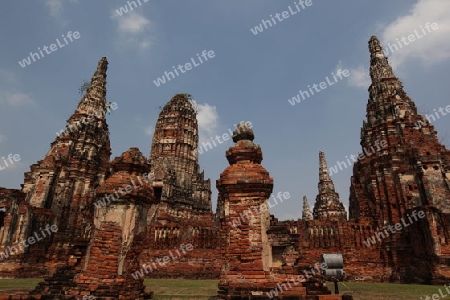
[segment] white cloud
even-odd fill
[[[150,47],[151,45],[151,43],[150,39],[145,39],[141,41],[139,45],[141,49],[146,49]]]
[[[15,107],[25,105],[30,105],[35,104],[35,103],[31,97],[27,94],[20,92],[0,92],[0,104],[8,104],[9,106],[13,106]]]
[[[6,69],[0,69],[0,106],[3,105],[13,106],[14,107],[26,105],[32,105],[36,104],[30,95],[22,92],[17,89],[18,81],[16,75],[12,72]]]
[[[361,65],[357,67],[349,69],[350,75],[348,78],[348,83],[350,86],[357,87],[367,88],[371,85],[371,80],[368,69]]]
[[[150,20],[149,20],[140,14],[136,12],[132,12],[120,17],[115,17],[118,21],[118,29],[120,33],[125,34],[136,34],[144,32],[147,28],[148,30],[151,23]]]
[[[355,87],[360,87],[368,89],[367,88],[369,87],[371,83],[371,79],[369,74],[369,70],[362,65],[360,65],[354,68],[346,68],[341,60],[340,60],[337,65],[334,71],[336,74],[339,69],[343,70],[347,69],[349,71],[350,75],[348,78],[347,84],[350,86]]]
[[[132,46],[136,45],[140,50],[147,49],[152,45],[152,41],[150,37],[152,26],[152,22],[140,13],[135,11],[119,16],[114,10],[111,15],[111,18],[117,22],[117,26],[118,38],[120,44],[123,45]]]
[[[67,25],[68,21],[63,18],[63,13],[64,9],[63,4],[64,2],[61,0],[45,0],[44,3],[47,8],[48,8],[50,16],[54,18],[63,25]],[[76,3],[79,1],[77,0],[70,0],[66,2],[72,3]]]
[[[200,136],[203,136],[208,138],[214,134],[217,128],[218,124],[219,117],[217,111],[216,106],[213,106],[206,103],[204,104],[199,104],[193,100],[194,107],[197,111],[197,118]]]
[[[450,6],[450,1],[446,0],[418,0],[409,12],[386,25],[380,25],[381,35],[381,41],[384,51],[389,57],[389,61],[394,70],[407,61],[416,60],[420,61],[425,65],[430,65],[450,59],[450,43],[448,43],[448,37],[450,34]],[[370,85],[371,81],[368,68],[362,65],[355,67],[349,68],[350,74],[348,81],[349,86],[365,88],[367,89]],[[435,22],[438,26],[438,29],[434,30],[430,28],[426,30],[427,23],[431,24]],[[409,42],[407,37],[411,35],[416,36],[415,41]],[[336,68],[343,67],[341,60]],[[407,46],[402,41],[403,36],[406,40]],[[416,38],[418,34],[421,38]],[[397,43],[401,43],[401,48]]]
[[[59,17],[63,10],[62,3],[62,1],[60,0],[46,0],[45,2],[45,6],[49,8],[49,12],[52,17]]]
[[[401,40],[403,37],[407,38],[410,34],[415,34],[415,29],[421,37],[412,42],[405,41],[409,44],[400,43],[403,46],[391,54],[390,61],[394,67],[398,66],[407,60],[413,59],[417,59],[426,65],[431,65],[446,60],[450,59],[450,43],[448,43],[448,37],[450,33],[450,1],[446,0],[418,0],[409,13],[401,17],[384,27],[381,37],[382,43],[385,49],[388,44],[398,44],[397,39]],[[428,31],[425,27],[427,23],[434,23],[438,23],[438,29]],[[425,30],[426,34],[421,29]]]

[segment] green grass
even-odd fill
[[[28,279],[0,279],[0,290],[17,289],[21,289],[34,288],[39,282],[43,281],[43,279],[37,278],[32,278]]]
[[[154,299],[170,299],[174,300],[177,299],[208,299],[209,297],[217,295],[217,289],[218,280],[191,280],[169,279],[146,279],[145,284],[148,291],[154,291]]]
[[[439,288],[445,296],[447,293],[443,286],[414,285],[404,284],[376,284],[353,282],[341,282],[339,288],[341,293],[353,292],[354,300],[417,300],[421,297],[425,298],[427,295],[431,298],[433,294],[439,294]],[[190,299],[207,299],[212,296],[216,296],[218,280],[192,280],[170,279],[146,279],[145,284],[148,291],[155,291],[155,299],[187,300]],[[43,279],[0,279],[0,290],[9,290],[32,289]],[[327,286],[334,292],[334,284],[328,281]]]
[[[439,293],[438,290],[441,289],[443,294],[446,295],[445,287],[441,286],[418,285],[406,284],[390,284],[370,283],[348,282],[341,282],[339,285],[339,290],[341,294],[346,292],[353,291],[354,300],[406,300],[418,300],[422,296],[424,300],[428,294],[431,298],[433,294]],[[326,282],[329,288],[334,294],[334,284],[330,282]]]

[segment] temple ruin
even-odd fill
[[[144,289],[143,278],[219,278],[218,297],[225,299],[266,299],[268,293],[278,292],[282,299],[350,299],[330,294],[316,267],[324,253],[342,253],[345,263],[346,279],[374,282],[445,284],[450,278],[450,152],[439,141],[433,126],[417,111],[417,107],[404,91],[402,83],[395,75],[376,37],[369,40],[371,82],[365,120],[361,129],[361,154],[353,166],[348,215],[330,177],[324,152],[319,152],[318,193],[311,212],[307,197],[303,198],[302,220],[280,221],[268,211],[267,201],[271,195],[274,180],[262,165],[262,148],[256,144],[254,130],[240,123],[233,134],[234,144],[226,151],[229,164],[215,184],[219,192],[215,214],[211,202],[211,184],[198,164],[198,127],[195,108],[188,94],[176,94],[162,109],[157,120],[149,157],[145,157],[138,148],[131,148],[112,161],[106,113],[110,104],[106,98],[107,58],[100,60],[87,90],[67,123],[66,128],[51,144],[50,149],[43,159],[30,166],[20,190],[0,188],[0,275],[5,278],[46,277],[33,291],[19,299],[51,299],[56,295],[64,295],[64,299],[78,299],[92,295],[100,299],[150,299],[152,295]],[[38,239],[35,234],[50,227],[58,229]],[[403,224],[403,230],[395,230],[397,224]]]

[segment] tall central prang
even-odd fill
[[[199,171],[198,156],[196,150],[198,146],[198,132],[197,113],[188,94],[177,94],[166,104],[159,115],[156,125],[151,148],[150,159],[151,164],[154,171],[154,185],[161,185],[162,189],[161,201],[173,204],[180,204],[200,210],[211,211],[211,195],[210,180],[204,180],[204,173]]]

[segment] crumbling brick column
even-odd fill
[[[266,284],[270,281],[271,249],[267,239],[267,230],[270,223],[270,217],[267,207],[267,200],[272,192],[273,180],[261,164],[262,158],[261,148],[253,143],[254,136],[252,130],[246,124],[240,123],[233,136],[233,140],[236,144],[227,151],[226,155],[230,164],[221,175],[216,184],[223,202],[224,210],[221,219],[222,254],[225,262],[222,268],[219,286],[219,297],[225,299],[238,296],[249,297],[270,289]]]
[[[233,140],[236,144],[228,149],[226,155],[230,164],[221,175],[216,185],[218,189],[222,207],[220,219],[221,223],[221,238],[222,254],[224,261],[221,272],[218,296],[222,299],[268,299],[266,294],[277,289],[277,284],[282,283],[283,279],[275,280],[271,271],[272,263],[272,250],[268,238],[267,231],[270,225],[270,215],[268,208],[267,199],[271,196],[273,185],[273,180],[266,169],[260,164],[262,160],[262,152],[260,147],[253,143],[254,135],[252,129],[246,124],[240,123],[233,135]],[[299,285],[285,292],[293,299],[301,299],[302,295],[306,296],[306,288]]]
[[[71,290],[70,294],[93,295],[98,299],[102,297],[115,297],[115,299],[151,299],[150,295],[145,293],[145,287],[143,283],[143,277],[135,278],[131,275],[139,269],[139,255],[142,251],[143,240],[145,236],[147,211],[154,199],[153,189],[143,176],[149,172],[150,168],[147,160],[137,148],[132,148],[113,161],[113,169],[117,172],[107,180],[97,190],[97,199],[105,198],[107,202],[96,202],[96,207],[94,223],[96,228],[91,242],[92,246],[86,260],[86,271],[76,276],[74,282],[77,283],[77,288]],[[118,198],[112,197],[117,194]]]
[[[63,299],[81,299],[85,296],[93,296],[97,300],[120,299],[151,299],[151,293],[145,293],[145,288],[142,276],[136,276],[139,267],[139,255],[143,251],[145,235],[147,212],[155,197],[151,186],[143,175],[149,172],[149,163],[137,148],[132,148],[113,161],[112,165],[114,174],[103,183],[96,191],[94,224],[95,228],[84,262],[83,271],[77,273],[69,267],[60,269],[53,277],[48,279],[31,293],[35,298],[30,299],[48,299],[44,297],[59,295],[64,295]]]

